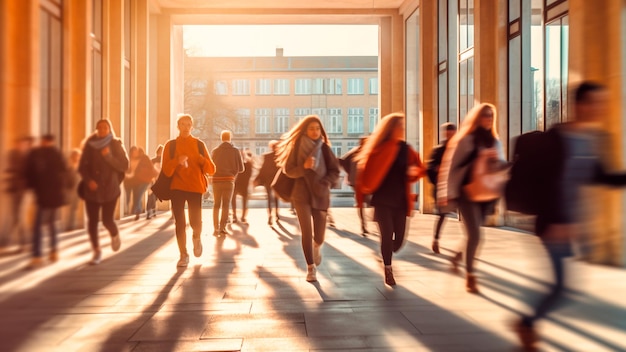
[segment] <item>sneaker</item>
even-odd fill
[[[120,236],[118,233],[117,235],[111,236],[111,247],[114,252],[116,252],[120,249],[121,245],[121,241]]]
[[[318,266],[320,265],[322,261],[322,257],[321,250],[322,244],[317,244],[314,240],[313,242],[313,251],[314,263],[317,267]]]
[[[527,351],[534,351],[538,349],[536,345],[539,341],[539,337],[535,330],[533,326],[530,326],[526,324],[525,325],[522,319],[515,324],[513,328],[518,336],[523,348]]]
[[[189,263],[189,255],[185,254],[186,255],[181,255],[181,256],[178,262],[177,263],[177,267],[187,267]]]
[[[479,293],[476,282],[476,278],[475,275],[467,273],[466,284],[466,290],[467,292],[476,294]]]
[[[54,250],[49,253],[49,261],[54,263],[58,261],[58,251]]]
[[[432,249],[434,253],[439,254],[440,254],[439,246],[438,241],[439,240],[433,240],[432,245]]]
[[[34,269],[42,267],[44,265],[42,257],[33,257],[27,267],[27,269]]]
[[[316,274],[316,269],[315,265],[311,264],[313,265],[308,265],[307,272],[306,281],[309,282],[315,282],[317,281]]]
[[[92,260],[88,263],[91,265],[97,265],[101,263],[101,250],[97,250],[99,251],[95,251]]]
[[[193,237],[193,243],[194,249],[193,247],[194,255],[195,257],[199,257],[202,255],[203,249],[202,245],[201,238],[200,236],[196,237]]]
[[[390,267],[385,267],[385,283],[390,286],[395,286],[396,284],[396,282],[394,278],[392,268]]]

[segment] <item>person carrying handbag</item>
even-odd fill
[[[472,199],[466,186],[472,183],[472,170],[476,165],[476,161],[482,158],[498,161],[504,164],[504,156],[498,134],[495,127],[496,119],[496,109],[494,105],[482,102],[469,111],[458,132],[450,141],[444,154],[438,177],[437,190],[437,204],[443,211],[452,211],[458,207],[467,236],[465,252],[466,274],[466,290],[471,293],[479,293],[474,272],[474,260],[480,241],[481,232],[480,228],[484,222],[486,215],[493,213],[496,199],[483,201]],[[458,272],[458,264],[463,254],[460,250],[452,257],[453,270]]]

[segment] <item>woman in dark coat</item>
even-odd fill
[[[86,210],[88,221],[88,231],[94,255],[91,264],[96,265],[101,262],[101,248],[99,244],[98,229],[98,221],[102,210],[102,221],[111,236],[111,246],[114,252],[119,250],[121,243],[118,229],[114,220],[114,210],[121,193],[120,184],[123,180],[125,172],[129,166],[129,160],[125,149],[120,139],[116,138],[110,121],[105,118],[97,122],[95,132],[85,141],[79,166],[79,170],[82,179],[80,192],[85,200]]]
[[[310,282],[317,281],[315,268],[321,264],[321,247],[324,242],[327,213],[330,203],[330,188],[337,183],[339,176],[339,165],[337,159],[330,148],[330,143],[319,117],[315,115],[310,115],[304,118],[282,137],[277,147],[277,163],[288,177],[295,179],[294,185],[291,193],[291,201],[295,208],[301,231],[303,250],[308,267],[306,280]]]
[[[263,155],[263,162],[258,174],[254,181],[254,185],[261,185],[266,189],[267,197],[268,223],[269,225],[273,225],[272,210],[272,203],[274,206],[275,221],[279,222],[278,203],[278,199],[271,187],[273,181],[276,174],[279,169],[275,161],[277,141],[275,140],[271,140],[268,145],[271,150]]]

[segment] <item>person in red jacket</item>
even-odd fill
[[[170,147],[171,141],[165,144],[162,156],[162,170],[165,175],[172,178],[171,184],[172,196],[171,202],[173,215],[175,220],[175,230],[180,256],[177,266],[184,267],[189,264],[189,257],[186,246],[186,219],[184,210],[186,202],[188,207],[189,222],[193,231],[193,238],[194,256],[201,257],[203,248],[201,242],[202,220],[202,197],[208,186],[208,181],[206,175],[213,175],[216,169],[204,143],[190,134],[193,128],[193,118],[187,114],[178,116],[177,123],[179,135],[176,139],[174,158],[170,158]]]
[[[356,185],[358,206],[362,206],[365,195],[372,194],[371,204],[374,208],[374,219],[378,224],[381,237],[381,252],[384,264],[384,278],[387,285],[393,286],[397,283],[394,278],[391,265],[393,252],[397,252],[403,246],[406,230],[406,217],[411,215],[415,198],[411,191],[411,184],[425,175],[426,171],[419,154],[408,145],[405,140],[405,116],[401,113],[393,113],[383,117],[372,134],[368,138],[356,158],[357,162],[357,176]],[[405,202],[398,201],[405,198]]]

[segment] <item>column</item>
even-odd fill
[[[125,121],[123,122],[124,110],[124,41],[123,0],[109,0],[103,2],[103,77],[103,116],[109,118],[118,137],[121,135]]]
[[[148,141],[148,77],[149,63],[148,56],[149,56],[148,35],[149,17],[148,0],[136,0],[132,2],[133,9],[132,13],[133,17],[131,21],[133,42],[133,49],[131,73],[133,74],[132,84],[132,88],[134,100],[133,109],[133,121],[128,122],[135,124],[132,130],[136,132],[135,139],[135,144],[144,147],[147,154],[151,156],[156,148],[156,144],[152,141],[152,146]]]

